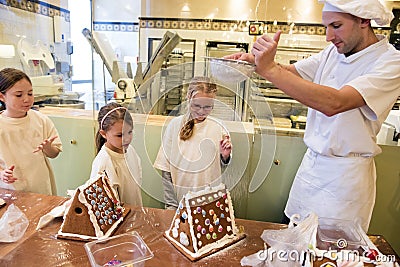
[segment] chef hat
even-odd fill
[[[382,4],[379,0],[318,0],[319,2],[324,3],[323,12],[326,11],[348,13],[361,18],[374,20],[377,24],[381,26],[389,24],[394,17],[391,11],[388,11]]]

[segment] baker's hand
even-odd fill
[[[0,180],[4,182],[5,183],[9,184],[13,183],[17,180],[18,180],[17,178],[13,176],[13,171],[15,167],[14,165],[13,165],[8,168],[3,170],[4,171],[0,171]]]
[[[223,159],[226,160],[227,160],[231,153],[232,149],[232,143],[231,143],[229,135],[224,135],[224,137],[221,141],[220,139],[220,153]]]
[[[251,53],[238,52],[233,54],[224,56],[223,58],[226,59],[239,60],[248,62],[254,64],[255,62],[255,60],[254,55],[250,54]]]
[[[32,152],[35,153],[39,151],[50,151],[51,149],[51,148],[53,141],[59,136],[55,136],[51,137],[47,139],[45,139],[42,143],[37,146],[37,148]]]
[[[277,48],[281,33],[281,31],[277,31],[272,38],[266,34],[258,38],[254,44],[251,51],[255,58],[256,70],[257,73],[263,76],[267,72],[272,68],[276,66],[274,59],[276,54]]]

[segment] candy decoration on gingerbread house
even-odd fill
[[[122,222],[124,217],[129,213],[130,209],[122,206],[105,172],[101,172],[96,180],[85,184],[77,188],[71,204],[66,210],[64,214],[64,220],[56,237],[69,239],[89,241],[111,236],[116,229]]]
[[[210,187],[200,191],[187,193],[180,202],[170,227],[164,234],[164,235],[176,248],[192,261],[195,261],[231,245],[245,237],[245,233],[240,233],[236,226],[233,207],[229,191],[226,189],[224,183],[212,188]]]

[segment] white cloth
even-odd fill
[[[114,188],[118,193],[121,201],[125,203],[137,206],[142,206],[142,199],[140,186],[142,182],[142,172],[141,161],[134,148],[130,144],[126,153],[122,154],[114,152],[103,145],[103,146],[93,161],[90,180],[94,180],[98,178],[98,173],[105,170]]]
[[[197,191],[202,189],[208,185],[215,185],[220,183],[221,173],[219,144],[222,139],[223,134],[226,134],[222,122],[208,116],[206,120],[200,123],[195,124],[192,137],[188,140],[184,141],[179,138],[179,133],[183,123],[184,116],[179,116],[171,120],[166,129],[163,137],[161,146],[154,164],[155,168],[165,171],[170,172],[177,196],[178,201],[189,191]]]
[[[10,189],[27,191],[37,193],[52,195],[56,195],[55,177],[51,166],[49,160],[42,151],[33,153],[39,144],[48,138],[59,135],[52,121],[45,115],[37,111],[29,110],[24,118],[9,118],[0,113],[0,157],[7,167],[15,164],[14,175],[18,179],[15,183],[9,184],[0,181],[0,187]],[[61,140],[57,137],[52,144],[62,151]]]
[[[367,231],[371,217],[373,208],[375,201],[375,191],[376,171],[373,158],[367,157],[328,157],[317,154],[308,149],[299,168],[291,189],[289,199],[285,211],[286,215],[300,214],[303,220],[309,213],[314,212],[320,217],[350,220],[357,220],[365,231]]]
[[[322,10],[324,12],[330,11],[331,12],[337,12],[348,13],[360,18],[369,19],[374,20],[378,25],[383,26],[389,24],[394,17],[393,13],[386,8],[379,0],[325,0],[320,0],[318,1],[324,3],[324,6]]]
[[[393,48],[386,40],[380,37],[380,41],[359,52],[348,57],[338,53],[335,47],[331,45],[317,55],[295,63],[296,69],[302,77],[313,82],[339,89],[345,85],[349,85],[355,88],[363,97],[367,105],[329,117],[313,109],[309,109],[304,141],[309,149],[304,158],[293,183],[285,210],[285,214],[289,217],[296,213],[304,215],[312,211],[322,217],[349,219],[359,218],[365,232],[368,227],[375,199],[375,180],[376,174],[373,157],[382,151],[376,143],[376,136],[382,124],[400,93],[400,53]]]

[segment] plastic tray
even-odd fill
[[[328,247],[336,249],[357,249],[362,246],[366,246],[366,243],[361,233],[360,234],[361,229],[359,225],[352,221],[348,220],[343,220],[323,218],[319,218],[319,223],[317,235],[318,237],[318,242],[320,246]]]
[[[141,262],[150,259],[154,256],[146,244],[137,232],[133,230],[133,232],[123,234],[104,239],[93,241],[85,244],[84,246],[92,267],[103,266],[126,266]]]

